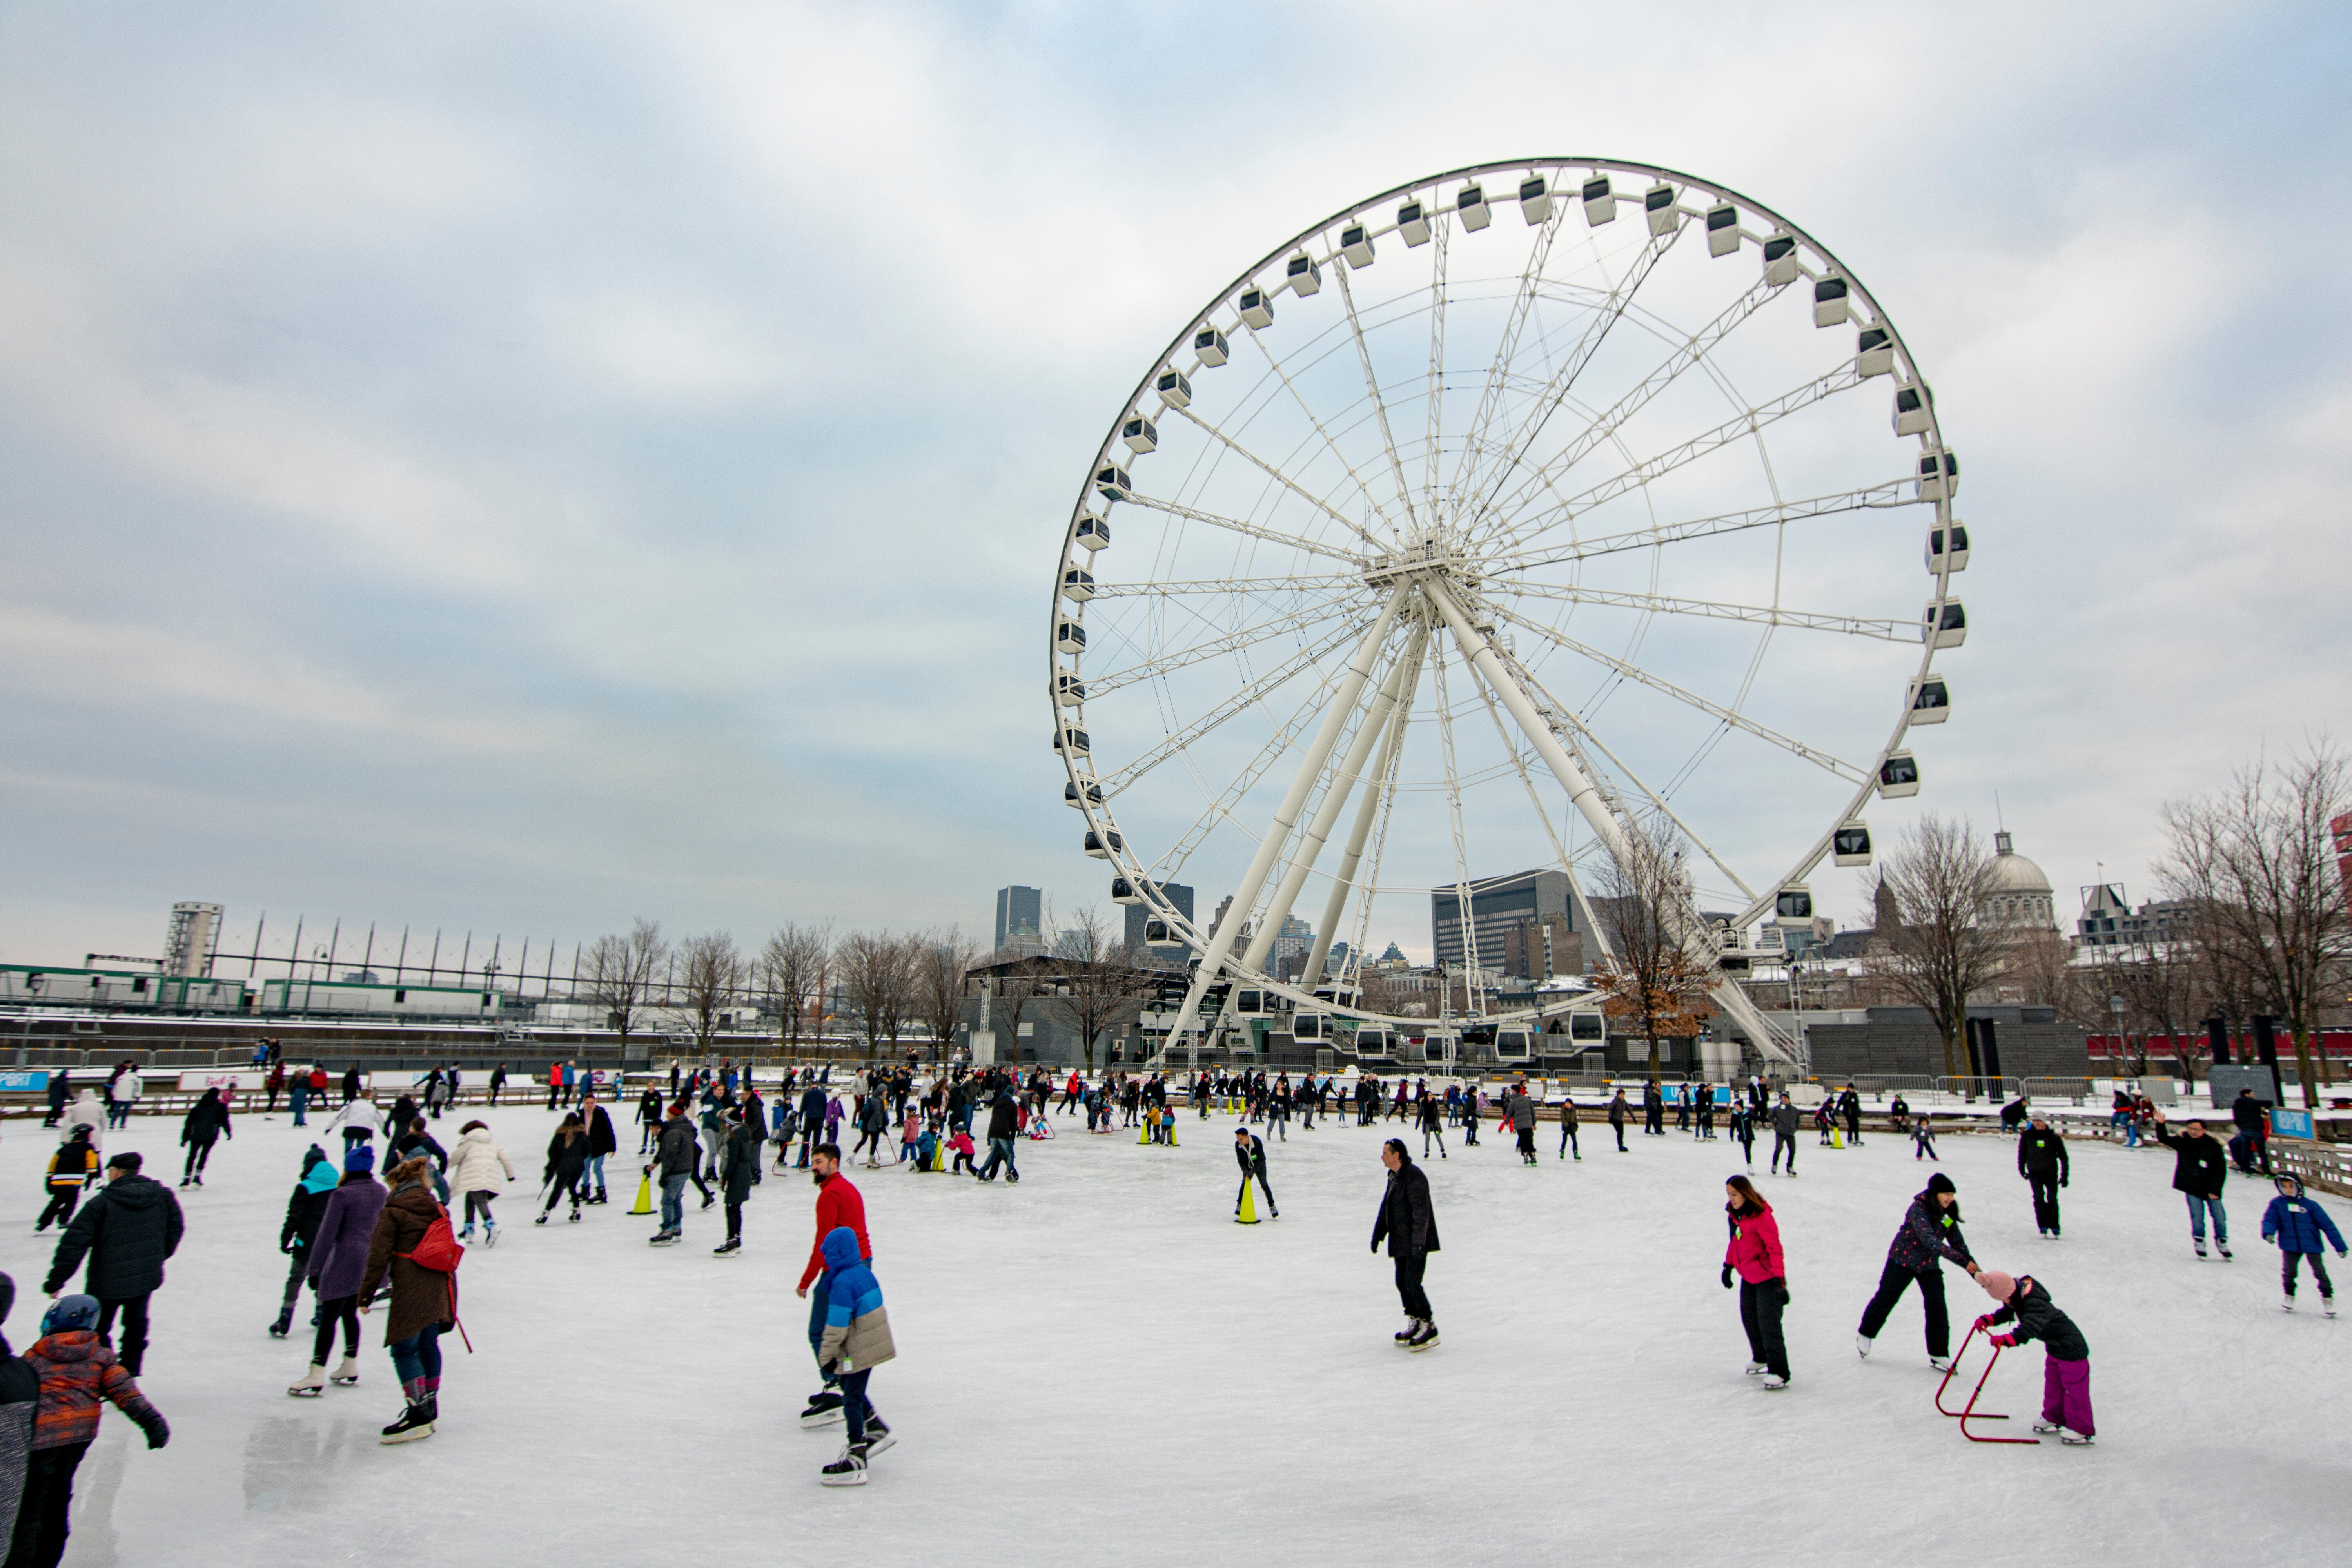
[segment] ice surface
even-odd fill
[[[636,1164],[581,1226],[529,1226],[528,1196],[553,1118],[534,1107],[488,1113],[520,1169],[499,1247],[469,1253],[461,1278],[474,1355],[451,1343],[438,1436],[389,1449],[375,1436],[399,1407],[379,1315],[369,1321],[360,1387],[289,1400],[307,1347],[266,1338],[284,1270],[275,1237],[308,1132],[247,1115],[186,1204],[190,1234],[158,1299],[146,1386],[176,1434],[157,1455],[115,1414],[81,1469],[69,1565],[772,1562],[1754,1563],[2340,1563],[2350,1561],[2343,1435],[2352,1323],[2279,1311],[2275,1253],[2257,1239],[2266,1183],[2230,1178],[2238,1261],[2196,1261],[2167,1155],[2077,1144],[2063,1242],[2038,1239],[2009,1141],[1948,1134],[1940,1148],[1985,1263],[2041,1277],[2090,1340],[2097,1447],[1978,1447],[1934,1411],[1915,1294],[1862,1363],[1851,1338],[1906,1198],[1925,1178],[1903,1139],[1832,1152],[1801,1132],[1802,1177],[1756,1179],[1780,1211],[1791,1265],[1793,1388],[1768,1394],[1748,1376],[1734,1296],[1719,1289],[1722,1176],[1738,1168],[1732,1144],[1632,1136],[1625,1155],[1588,1122],[1582,1161],[1521,1166],[1503,1139],[1428,1163],[1444,1244],[1427,1277],[1444,1343],[1406,1355],[1388,1264],[1366,1249],[1381,1182],[1376,1131],[1327,1123],[1270,1149],[1279,1221],[1234,1226],[1231,1118],[1181,1119],[1179,1150],[1136,1147],[1133,1132],[1022,1144],[1022,1184],[858,1169],[900,1356],[876,1373],[874,1395],[901,1437],[861,1491],[816,1485],[841,1437],[800,1430],[795,1413],[815,1384],[793,1288],[812,1237],[809,1185],[771,1174],[746,1212],[747,1256],[714,1260],[721,1211],[689,1212],[684,1246],[648,1249],[652,1221],[626,1217]],[[51,1136],[19,1120],[0,1139],[0,1189],[17,1194],[0,1262],[20,1283],[11,1342],[31,1339],[51,1239],[29,1235]],[[2041,1350],[2006,1355],[1987,1396],[2019,1429],[2038,1409]],[[140,1148],[175,1180],[177,1121],[141,1117],[108,1148]],[[1948,1270],[1952,1312],[1962,1329],[1985,1299]]]

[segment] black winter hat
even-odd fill
[[[1957,1193],[1956,1185],[1948,1175],[1939,1172],[1931,1175],[1925,1189],[1930,1194]]]
[[[5,1321],[13,1305],[16,1290],[13,1278],[5,1273],[0,1273],[0,1321]]]

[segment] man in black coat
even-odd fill
[[[2207,1216],[2212,1219],[2217,1247],[2225,1261],[2233,1258],[2228,1244],[2226,1212],[2221,1199],[2227,1174],[2227,1162],[2220,1142],[2208,1135],[2203,1121],[2191,1118],[2179,1138],[2170,1133],[2161,1109],[2152,1110],[2158,1142],[2173,1151],[2177,1160],[2172,1187],[2184,1194],[2189,1213],[2195,1253],[2201,1259],[2207,1256],[2205,1232]]]
[[[1008,1181],[1016,1184],[1020,1178],[1014,1160],[1014,1142],[1017,1127],[1017,1108],[1014,1096],[1008,1088],[999,1089],[991,1104],[987,1137],[991,1153],[977,1174],[982,1181],[992,1181],[1000,1163],[1005,1168]]]
[[[89,1267],[83,1289],[101,1303],[97,1332],[107,1343],[118,1311],[123,1321],[123,1338],[117,1353],[123,1368],[138,1377],[148,1337],[150,1295],[164,1282],[163,1262],[176,1251],[185,1231],[183,1214],[171,1190],[140,1173],[142,1157],[135,1152],[122,1152],[108,1161],[106,1185],[83,1207],[60,1237],[43,1290],[53,1299],[60,1296],[87,1255]]]
[[[2030,1125],[2020,1139],[2018,1149],[2018,1171],[2029,1183],[2038,1230],[2044,1236],[2056,1237],[2061,1233],[2058,1190],[2069,1184],[2070,1160],[2063,1137],[2053,1128],[2047,1114],[2037,1110],[2032,1114]]]
[[[2268,1129],[2264,1102],[2254,1095],[2251,1088],[2242,1086],[2231,1108],[2233,1123],[2245,1142],[2250,1170],[2258,1167],[2264,1175],[2272,1173],[2267,1151]]]
[[[1435,1346],[1439,1341],[1432,1309],[1422,1284],[1428,1254],[1441,1249],[1426,1176],[1412,1162],[1402,1140],[1390,1139],[1383,1144],[1381,1160],[1390,1173],[1370,1246],[1376,1255],[1384,1237],[1394,1265],[1395,1282],[1409,1321],[1407,1329],[1393,1337],[1401,1347],[1418,1352]]]
[[[1236,1195],[1235,1213],[1239,1217],[1244,1198],[1254,1177],[1265,1194],[1271,1217],[1278,1217],[1278,1209],[1275,1205],[1267,1175],[1265,1148],[1261,1139],[1249,1131],[1245,1125],[1235,1129],[1235,1153],[1241,1172],[1241,1184]]]

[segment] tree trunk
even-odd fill
[[[1646,1035],[1647,1049],[1647,1077],[1652,1079],[1655,1079],[1659,1077],[1660,1067],[1657,1037],[1654,1034]]]

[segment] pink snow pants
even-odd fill
[[[2089,1394],[2088,1359],[2068,1361],[2045,1355],[2045,1380],[2042,1417],[2045,1422],[2053,1422],[2085,1436],[2095,1436],[2094,1421]]]

